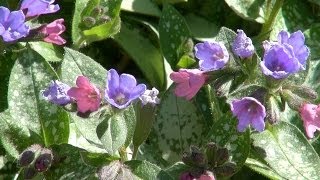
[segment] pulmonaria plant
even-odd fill
[[[254,52],[255,49],[252,43],[252,40],[248,37],[246,35],[243,30],[237,30],[237,35],[232,45],[232,49],[234,53],[235,54],[241,58],[248,58],[252,56]]]
[[[113,106],[119,109],[123,109],[130,105],[130,103],[141,96],[146,90],[146,85],[142,84],[137,84],[135,77],[129,74],[123,74],[119,75],[116,70],[112,69],[108,70],[107,85],[105,91],[105,100]]]
[[[179,72],[171,72],[170,77],[177,85],[175,89],[175,94],[180,97],[184,97],[188,100],[191,100],[205,83],[206,81],[206,76],[203,71],[202,71],[198,69],[180,69]]]
[[[71,102],[72,101],[69,95],[67,95],[68,90],[70,90],[70,86],[61,82],[57,80],[54,80],[53,82],[52,80],[48,88],[42,92],[44,99],[58,105],[65,105]]]
[[[66,40],[64,39],[60,36],[65,30],[65,26],[63,25],[64,21],[64,19],[58,19],[48,24],[41,28],[40,33],[44,35],[44,37],[43,41],[50,43],[56,44],[58,45],[62,45],[66,43]]]
[[[24,37],[26,37],[29,33],[30,28],[26,25],[25,20],[25,16],[22,11],[14,11],[10,12],[8,8],[0,6],[0,37],[1,35],[3,41],[8,42],[12,42]]]
[[[91,84],[88,78],[83,76],[78,76],[76,83],[77,87],[72,87],[67,93],[68,95],[76,100],[77,106],[78,111],[82,113],[97,111],[98,110],[100,106],[101,100],[100,92],[95,85]]]
[[[264,106],[256,99],[252,97],[245,97],[241,99],[236,99],[231,102],[231,110],[234,116],[236,116],[239,120],[237,128],[239,132],[244,132],[247,127],[248,127],[250,123],[252,127],[258,131],[261,132],[265,129],[265,124],[264,120],[266,116],[266,110]]]
[[[320,105],[309,104],[307,103],[305,104],[303,104],[299,110],[301,118],[302,118],[304,127],[308,138],[313,138],[316,130],[320,131]]]
[[[54,0],[23,0],[21,4],[21,5],[20,9],[26,12],[26,17],[31,17],[38,16],[44,14],[48,14],[57,12],[60,8],[58,4],[52,4],[56,1]]]
[[[263,60],[260,64],[262,72],[266,75],[272,77],[276,79],[282,79],[287,77],[291,74],[296,73],[301,70],[305,70],[306,62],[310,53],[308,48],[305,44],[305,40],[304,36],[301,31],[294,32],[293,34],[289,35],[289,33],[285,31],[281,31],[278,35],[278,42],[272,42],[264,41],[263,46],[265,51],[264,55]]]
[[[194,48],[195,50],[195,55],[199,60],[199,66],[201,70],[206,71],[212,71],[221,69],[226,65],[229,60],[229,54],[225,46],[222,42],[210,42],[206,41],[206,42],[196,44]]]

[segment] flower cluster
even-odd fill
[[[40,15],[52,13],[56,12],[60,9],[58,4],[53,4],[55,0],[46,1],[48,0],[23,0],[20,7],[20,10],[14,11],[10,11],[8,8],[0,6],[0,36],[5,43],[12,43],[18,41],[23,41],[23,38],[27,38],[33,40],[37,40],[40,36],[42,41],[59,45],[65,44],[67,42],[60,36],[65,30],[65,26],[63,25],[64,19],[59,19],[54,21],[48,24],[44,24],[37,28],[32,29],[27,25],[27,21]]]
[[[84,76],[78,76],[76,80],[76,87],[72,87],[56,80],[52,81],[48,87],[48,88],[41,92],[44,99],[58,105],[64,105],[75,102],[77,105],[77,111],[84,113],[90,112],[97,111],[102,103],[103,99],[109,104],[119,109],[123,109],[127,107],[134,101],[140,98],[144,106],[149,103],[154,105],[159,104],[159,100],[157,96],[159,92],[156,88],[152,88],[152,90],[147,90],[145,84],[137,84],[135,77],[129,74],[123,74],[119,75],[115,69],[109,69],[107,77],[107,81],[104,93],[104,97],[101,96],[102,92]]]
[[[298,72],[306,69],[307,60],[310,54],[309,48],[305,44],[305,37],[301,31],[297,31],[291,34],[285,31],[281,31],[278,35],[276,42],[272,41],[263,41],[264,52],[262,61],[260,63],[261,72],[267,77],[267,81],[271,84],[276,81],[280,82],[289,76]],[[228,65],[230,54],[223,42],[212,41],[210,42],[197,43],[194,48],[196,58],[199,59],[199,69],[181,69],[177,72],[173,72],[169,77],[176,83],[175,94],[180,97],[184,97],[188,100],[192,99],[207,81],[216,80],[210,72],[225,69],[232,69],[231,65]],[[262,132],[265,128],[265,119],[268,118],[268,110],[265,106],[269,96],[274,96],[274,92],[284,93],[285,91],[278,87],[278,89],[269,91],[268,88],[273,89],[267,85],[266,92],[268,96],[264,94],[254,93],[246,97],[231,100],[230,104],[232,113],[238,120],[238,124],[237,128],[239,132],[244,132],[249,125],[259,132]],[[256,68],[255,63],[246,63],[254,60],[252,59],[255,49],[251,39],[247,37],[243,30],[238,30],[230,49],[234,56],[239,58],[240,61],[236,64],[243,64],[240,68],[247,68],[243,72],[249,69]],[[300,102],[298,106],[300,107],[299,111],[301,115],[308,137],[312,138],[315,131],[320,129],[320,108],[315,105]],[[292,100],[285,100],[291,105]],[[249,65],[254,64],[253,67]]]

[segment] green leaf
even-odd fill
[[[154,46],[148,38],[144,37],[141,33],[137,27],[130,28],[123,22],[121,32],[115,36],[115,41],[121,45],[124,49],[133,59],[145,76],[149,81],[151,85],[156,87],[159,89],[163,89],[166,85],[164,65],[163,58],[159,49]]]
[[[113,161],[116,160],[118,160],[118,158],[110,156],[109,154],[94,153],[90,153],[86,151],[80,151],[81,158],[84,163],[90,166],[99,167],[104,166],[102,165],[108,164]]]
[[[281,179],[285,179],[279,175],[275,172],[270,167],[266,165],[261,162],[251,158],[247,158],[246,162],[245,163],[246,166],[255,171],[271,179],[276,179],[280,180]]]
[[[110,1],[102,3],[102,5],[104,5],[109,9],[108,14],[108,15],[111,19],[112,20],[108,22],[94,27],[90,29],[86,30],[83,31],[84,38],[86,39],[86,43],[89,44],[95,41],[99,41],[113,36],[119,32],[120,31],[121,23],[120,16],[119,16],[121,4],[122,0],[113,0],[115,1]]]
[[[13,119],[19,120],[21,124],[29,129],[43,138],[43,143],[47,146],[53,144],[65,143],[68,141],[69,131],[69,117],[64,109],[43,99],[42,98],[41,91],[47,88],[51,80],[59,79],[58,77],[50,65],[36,52],[28,48],[28,49],[21,54],[17,60],[12,70],[9,82],[8,100],[10,113]]]
[[[204,141],[204,137],[207,132],[206,120],[202,112],[198,109],[197,104],[193,101],[188,101],[179,97],[174,94],[174,86],[171,86],[166,92],[161,99],[161,103],[158,107],[157,115],[154,123],[153,128],[150,134],[150,142],[151,144],[157,152],[153,152],[156,156],[160,156],[167,161],[172,164],[180,160],[184,151],[188,149],[190,145],[200,145]]]
[[[217,143],[218,145],[222,147],[226,147],[229,151],[230,157],[230,161],[235,163],[236,165],[236,171],[240,170],[241,168],[244,164],[249,154],[250,148],[250,134],[249,130],[246,131],[242,133],[239,133],[236,128],[237,126],[238,121],[230,114],[226,114],[221,118],[214,123],[212,127],[212,131],[211,129],[208,141],[211,142]]]
[[[30,42],[30,44],[31,48],[41,55],[46,61],[51,62],[59,62],[62,60],[63,56],[62,52],[60,48],[50,43],[40,42]]]
[[[194,59],[187,55],[183,55],[180,59],[178,63],[177,62],[177,67],[180,68],[190,68],[197,63],[196,62]]]
[[[159,179],[168,180],[173,179],[171,176],[164,171],[161,170],[161,168],[147,161],[133,160],[131,161],[129,161],[125,162],[125,166],[126,164],[136,176],[142,179]]]
[[[71,85],[75,85],[75,81],[77,77],[82,75],[88,77],[92,83],[98,86],[98,88],[104,89],[103,88],[105,87],[107,72],[101,65],[89,57],[77,51],[73,50],[69,48],[65,48],[65,53],[63,61],[61,67],[61,78],[63,82],[69,84],[71,87]]]
[[[181,174],[184,172],[191,169],[190,168],[190,167],[181,162],[179,162],[175,163],[175,164],[171,166],[164,170],[169,174],[175,179],[179,179]]]
[[[169,5],[165,5],[162,12],[159,23],[159,27],[160,43],[162,51],[166,59],[174,70],[176,67],[176,65],[183,54],[176,49],[178,49],[184,45],[190,37],[190,32],[184,18],[173,6]]]
[[[306,43],[309,48],[310,48],[311,54],[311,58],[312,60],[320,58],[320,49],[318,45],[320,44],[320,23],[316,23],[318,24],[312,24],[309,29],[307,29],[304,33],[306,39]]]
[[[48,179],[93,179],[96,171],[96,168],[86,165],[82,160],[80,154],[83,150],[72,146],[67,144],[61,144],[63,145],[55,146],[51,147],[51,148],[55,155],[55,164],[52,165],[49,170],[44,173],[45,178]]]
[[[230,7],[230,8],[234,10],[236,14],[245,19],[255,21],[259,23],[264,23],[266,20],[267,16],[266,12],[267,6],[267,1],[261,0],[225,0],[225,1]]]
[[[255,150],[259,153],[260,157],[264,159],[273,170],[281,176],[287,179],[314,179],[314,177],[320,177],[320,159],[318,155],[302,133],[294,126],[286,122],[280,121],[279,123],[269,127],[262,133],[257,133],[250,135],[253,140],[253,146]]]
[[[78,42],[81,38],[81,29],[79,27],[82,21],[82,17],[81,15],[86,6],[89,1],[90,0],[76,0],[75,3],[75,8],[72,23],[72,40],[74,44]]]
[[[121,9],[127,11],[136,13],[140,13],[141,14],[153,16],[160,17],[161,13],[160,9],[157,6],[152,0],[124,0],[121,5]]]
[[[33,137],[33,138],[30,138],[31,135],[26,127],[22,126],[20,122],[18,121],[14,121],[11,116],[10,117],[9,111],[5,111],[1,113],[0,114],[0,140],[1,144],[9,155],[15,158],[18,158],[20,153],[31,144],[35,143],[38,141],[39,143],[39,137],[37,138]],[[32,139],[32,143],[30,140]]]

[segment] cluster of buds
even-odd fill
[[[229,153],[227,148],[221,147],[210,141],[206,146],[204,151],[195,146],[191,146],[189,151],[183,154],[182,160],[186,165],[190,166],[190,170],[182,173],[180,177],[181,180],[215,180],[217,175],[218,177],[223,176],[228,176],[234,173],[236,169],[235,164],[229,161]]]
[[[140,99],[143,105],[150,104],[157,104],[161,101],[157,98],[158,90],[154,88],[151,90],[147,90],[145,84],[137,84],[135,77],[129,74],[123,74],[119,75],[116,70],[110,69],[108,72],[106,85],[104,93],[104,97],[101,96],[101,91],[95,85],[91,83],[87,77],[83,76],[77,76],[76,83],[77,87],[72,87],[57,80],[51,82],[48,88],[42,91],[44,99],[58,105],[64,106],[71,103],[75,102],[77,105],[77,111],[81,113],[88,113],[98,110],[102,103],[103,99],[109,104],[118,109],[123,109],[129,106],[133,102],[138,99]]]
[[[64,19],[58,19],[48,24],[43,24],[39,27],[33,28],[26,24],[28,20],[33,19],[41,15],[46,14],[53,13],[57,12],[60,8],[58,4],[53,4],[54,0],[50,1],[36,0],[23,0],[20,7],[20,10],[14,11],[10,11],[8,8],[0,6],[0,36],[3,42],[8,43],[13,43],[19,41],[36,41],[41,40],[46,42],[55,44],[60,45],[67,43],[60,35],[65,31],[65,26],[63,25]]]
[[[39,173],[41,173],[47,171],[50,167],[53,161],[53,155],[51,150],[46,148],[44,148],[37,144],[35,144],[29,147],[21,153],[19,158],[18,161],[18,166],[24,169],[24,176],[23,174],[24,179],[31,179],[37,175]]]
[[[98,6],[94,8],[93,9],[90,14],[91,15],[85,16],[82,19],[82,21],[83,23],[86,28],[90,28],[95,26],[109,22],[111,20],[110,16],[106,15],[108,14],[108,8],[106,7]]]

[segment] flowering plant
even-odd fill
[[[319,14],[320,5],[317,1],[281,0],[235,0],[159,0],[155,1],[127,0],[38,0],[0,1],[0,179],[98,179],[105,180],[158,179],[205,180],[228,179],[320,179],[320,116],[319,41],[320,37]]]

